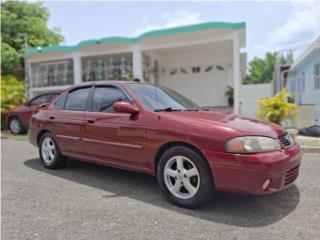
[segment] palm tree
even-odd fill
[[[267,52],[264,59],[259,59],[261,58],[256,57],[249,63],[248,72],[247,76],[246,77],[243,81],[244,84],[246,84],[269,83],[274,77],[275,67],[276,60],[278,55],[276,52],[273,53]],[[292,54],[288,54],[288,55],[280,57],[280,62],[281,64],[292,63]]]

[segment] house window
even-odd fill
[[[192,73],[200,73],[201,69],[199,66],[195,66],[197,67],[192,67]]]
[[[213,66],[210,66],[205,68],[205,72],[211,72],[213,70]]]
[[[132,78],[132,53],[123,53],[125,54],[108,55],[94,56],[86,57],[82,58],[82,80],[85,82],[89,81],[106,80],[128,80]]]
[[[314,88],[316,89],[320,89],[320,62],[314,65]]]
[[[31,68],[32,78],[31,76],[30,81],[32,87],[43,87],[63,85],[71,85],[74,83],[73,66],[73,60],[69,59],[64,60],[48,62],[32,63]]]

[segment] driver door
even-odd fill
[[[114,102],[121,101],[129,101],[122,89],[115,86],[101,86],[95,86],[91,104],[91,110],[85,113],[85,122],[83,126],[83,132],[84,150],[86,155],[101,161],[114,162],[117,164],[133,165],[135,166],[140,165],[144,167],[145,163],[143,151],[145,142],[146,132],[140,119],[139,116],[132,118],[132,115],[127,113],[119,113],[115,112],[112,106]]]

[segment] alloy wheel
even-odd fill
[[[47,137],[43,139],[41,147],[41,152],[43,160],[48,164],[49,164],[54,160],[55,156],[55,146],[53,140],[49,137]]]
[[[12,119],[10,122],[10,130],[15,134],[19,134],[21,130],[21,125],[18,119]]]
[[[164,178],[165,184],[169,191],[176,197],[182,199],[188,199],[196,195],[199,189],[200,185],[200,175],[198,170],[194,163],[191,160],[184,156],[174,156],[168,160],[165,166],[164,171]]]

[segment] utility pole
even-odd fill
[[[281,80],[281,64],[280,60],[283,55],[283,53],[287,53],[293,55],[293,53],[294,49],[284,49],[276,52],[277,54],[275,64],[275,75],[274,90],[274,94],[276,94],[281,91],[281,85],[282,87]]]
[[[18,35],[17,33],[18,37],[23,37],[24,41],[24,50],[27,51],[28,47],[28,37],[27,33],[18,33]]]
[[[29,97],[29,72],[28,74],[29,69],[28,64],[26,60],[24,60],[24,76],[25,90],[25,95],[28,100]],[[18,33],[17,36],[19,37],[23,37],[24,43],[24,51],[25,53],[28,49],[28,34],[26,33]]]

